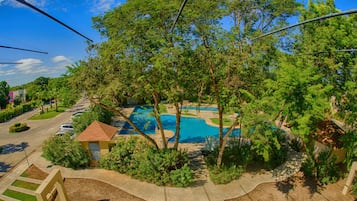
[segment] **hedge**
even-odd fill
[[[36,103],[34,102],[30,102],[28,103],[22,104],[15,107],[8,108],[0,111],[0,123],[6,122],[7,121],[13,118],[31,110],[36,107]]]

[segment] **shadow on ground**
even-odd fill
[[[22,151],[27,147],[29,146],[27,142],[22,142],[18,144],[10,144],[2,145],[2,150],[0,154],[9,154]]]
[[[10,165],[3,162],[0,162],[0,172],[6,172],[11,169],[11,166]]]

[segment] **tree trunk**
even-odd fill
[[[176,127],[175,138],[174,149],[177,149],[178,148],[180,133],[180,128],[181,116],[182,108],[181,110],[178,102],[175,102],[176,115]],[[181,101],[181,105],[182,107],[182,103]]]
[[[154,115],[156,120],[158,124],[160,135],[161,133],[162,143],[162,148],[165,149],[167,148],[167,144],[165,135],[163,126],[162,125],[160,114],[159,107],[159,97],[157,92],[153,92],[154,104]]]
[[[138,134],[142,136],[152,144],[154,145],[156,149],[160,149],[159,148],[157,144],[154,139],[153,139],[140,130],[128,117],[119,110],[116,109],[104,104],[97,102],[99,101],[95,101],[92,99],[90,99],[90,102],[101,107],[113,112],[115,114],[120,116],[126,120],[134,129]]]
[[[224,136],[223,140],[222,141],[223,146],[219,148],[219,152],[217,160],[217,167],[219,167],[220,168],[222,164],[223,155],[225,148],[225,146],[229,138],[229,136],[233,131],[237,125],[238,123],[238,118],[237,116],[234,122]]]

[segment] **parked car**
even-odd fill
[[[73,113],[71,116],[71,118],[72,120],[77,117],[81,116],[82,114],[86,112],[87,111],[80,111]]]
[[[63,123],[62,125],[61,123],[60,130],[60,131],[67,132],[71,131],[74,132],[73,124],[71,123]]]
[[[67,134],[69,134],[71,139],[73,139],[75,137],[75,133],[72,131],[59,131],[55,133],[55,136],[58,137],[62,137]]]

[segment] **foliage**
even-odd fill
[[[0,84],[0,109],[6,108],[7,105],[9,101],[9,96],[10,88],[9,84],[5,81],[1,81]]]
[[[54,164],[75,169],[88,167],[90,158],[88,153],[82,146],[78,141],[71,140],[70,136],[71,135],[67,134],[63,136],[54,136],[45,141],[42,149],[43,151],[43,157],[50,161]]]
[[[227,167],[223,165],[220,169],[216,166],[211,167],[209,171],[211,172],[209,173],[211,181],[216,184],[226,184],[232,181],[233,180],[237,179],[241,176],[243,172],[243,168],[240,166],[233,166]]]
[[[172,185],[182,187],[187,186],[193,181],[193,175],[192,171],[189,167],[187,153],[175,150],[176,149],[165,149],[159,150],[150,145],[146,142],[136,137],[131,137],[127,139],[119,139],[108,155],[102,158],[99,162],[100,167],[111,170],[115,170],[121,173],[129,174],[135,178],[160,185]]]
[[[54,108],[50,109],[47,111],[40,114],[37,114],[29,118],[31,120],[39,120],[48,119],[52,118],[65,111],[65,108],[63,107],[61,107],[56,111]]]
[[[15,123],[9,127],[9,131],[10,133],[21,132],[29,129],[29,128],[26,123]]]
[[[346,153],[345,162],[348,168],[352,165],[352,162],[357,160],[357,131],[355,130],[349,130],[351,131],[347,131],[345,135],[341,137],[341,139],[343,143],[343,148],[347,149],[346,150]]]
[[[272,169],[282,164],[287,158],[288,147],[286,137],[284,133],[280,130],[275,128],[270,124],[265,122],[258,122],[255,126],[251,128],[251,132],[248,135],[252,142],[251,149],[255,155],[254,158],[260,161],[264,161],[265,168]]]
[[[4,122],[9,120],[12,118],[22,114],[31,110],[36,106],[35,103],[36,102],[30,102],[23,104],[13,107],[12,106],[0,111],[0,122]]]
[[[230,118],[223,118],[223,126],[229,126],[233,124],[233,120]],[[217,118],[210,118],[212,122],[213,123],[217,125],[219,125],[219,119]]]
[[[321,183],[322,184],[324,184],[333,183],[337,181],[339,177],[338,169],[335,163],[336,158],[332,153],[331,151],[324,151],[319,153],[316,159],[313,152],[313,151],[308,151],[308,157],[304,163],[303,163],[301,168],[305,175],[309,176],[315,179]]]
[[[110,124],[111,124],[111,119],[113,115],[113,113],[112,112],[100,107],[96,106],[91,106],[88,111],[84,112],[82,115],[78,116],[73,119],[73,126],[75,130],[76,133],[80,133],[86,129],[93,121],[97,120],[103,123]]]
[[[357,198],[357,176],[356,174],[354,180],[352,184],[352,189],[354,193],[354,197],[355,195]]]
[[[216,167],[216,162],[218,155],[219,150],[217,148],[205,156],[205,161],[208,167],[211,180],[216,184],[223,184],[231,182],[231,181],[239,178],[246,167],[253,157],[251,150],[251,146],[248,142],[244,142],[242,138],[238,138],[228,142],[229,146],[225,150],[222,160],[222,164],[221,168]]]

